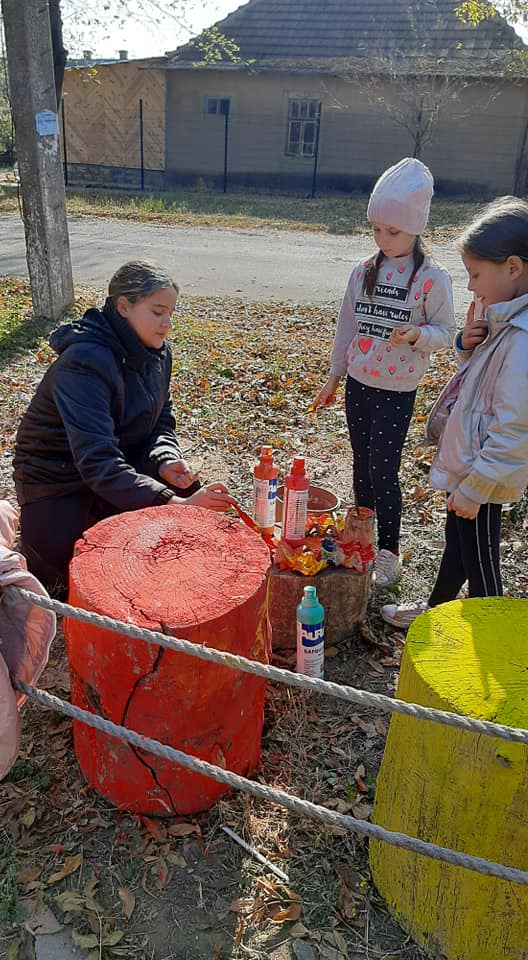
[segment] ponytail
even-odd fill
[[[378,273],[384,258],[383,251],[379,250],[376,257],[373,258],[366,270],[364,278],[362,292],[371,298],[374,295]]]

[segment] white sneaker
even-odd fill
[[[418,616],[430,608],[426,601],[416,601],[418,602],[403,604],[390,604],[384,605],[381,609],[381,617],[388,623],[401,629],[405,629],[409,627],[416,618]]]
[[[401,560],[399,556],[386,549],[380,549],[377,554],[375,564],[375,580],[376,586],[381,587],[389,586],[395,583],[399,580],[401,571]]]

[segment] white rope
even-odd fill
[[[528,743],[528,730],[476,719],[408,702],[344,685],[309,677],[233,654],[220,651],[158,632],[139,627],[47,598],[21,588],[9,586],[3,590],[6,595],[17,596],[56,613],[176,652],[181,652],[211,662],[293,687],[329,696],[366,707],[375,707],[387,713],[396,713],[512,742]]]
[[[344,815],[262,784],[257,783],[192,756],[74,706],[44,691],[32,687],[16,679],[13,684],[17,689],[45,707],[70,717],[140,749],[145,750],[188,769],[255,796],[263,800],[281,805],[301,816],[354,832],[418,854],[481,874],[528,886],[528,872],[462,853],[414,838],[350,816]]]

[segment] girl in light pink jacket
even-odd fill
[[[469,276],[468,289],[474,293],[480,309],[471,304],[464,329],[455,340],[462,364],[441,394],[429,416],[427,434],[429,441],[439,445],[429,473],[433,486],[447,491],[446,542],[437,579],[428,601],[404,605],[389,604],[382,608],[382,617],[394,626],[407,627],[422,610],[454,599],[467,581],[469,597],[502,596],[500,561],[501,504],[520,500],[528,483],[528,203],[513,197],[503,197],[489,205],[481,216],[466,229],[458,245]]]

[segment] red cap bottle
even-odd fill
[[[293,465],[289,474],[285,477],[284,486],[284,502],[282,536],[291,546],[300,546],[304,540],[306,531],[306,523],[310,480],[306,473],[304,457],[294,457]]]

